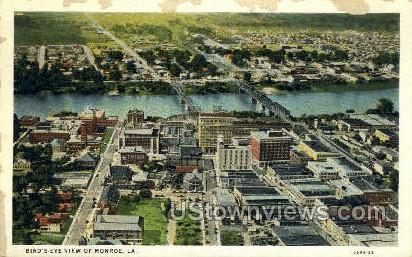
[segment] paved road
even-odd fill
[[[104,34],[111,38],[114,41],[120,46],[127,55],[131,57],[153,76],[154,79],[159,80],[160,80],[160,77],[155,71],[146,61],[146,60],[141,57],[136,51],[131,48],[122,40],[117,37],[112,33],[104,28],[100,25],[88,15],[87,14],[88,19],[92,22],[94,27],[95,27]]]
[[[121,124],[116,127],[108,146],[99,163],[97,167],[91,182],[88,188],[76,214],[69,230],[62,245],[78,245],[81,238],[86,233],[87,229],[87,223],[92,221],[92,219],[94,208],[93,204],[95,199],[99,200],[104,186],[104,179],[107,175],[109,171],[109,166],[112,161],[114,153],[115,153],[118,146],[118,138]]]

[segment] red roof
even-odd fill
[[[198,166],[176,166],[176,173],[191,173],[195,170],[198,169]]]
[[[59,203],[57,207],[58,211],[64,210],[71,209],[73,208],[73,204],[71,203]]]
[[[58,195],[61,199],[62,200],[66,202],[71,200],[72,198],[72,192],[59,192]]]

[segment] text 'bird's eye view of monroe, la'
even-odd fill
[[[130,245],[279,246],[394,246],[398,245],[399,101],[399,14],[342,14],[186,13],[134,13],[14,12],[14,101],[13,190],[13,245]]]

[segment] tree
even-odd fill
[[[207,61],[205,57],[201,54],[198,54],[194,56],[191,62],[192,69],[195,71],[199,71],[204,67],[207,65]]]
[[[109,74],[110,78],[111,79],[117,81],[121,79],[122,78],[122,74],[121,73],[118,69],[119,68],[114,68],[116,69],[112,69]]]
[[[217,69],[216,65],[212,64],[213,63],[208,63],[207,66],[208,71],[212,76],[216,75],[217,71]]]
[[[399,183],[399,172],[397,170],[393,169],[389,172],[389,176],[387,180],[386,179],[387,184],[392,190],[397,191],[398,191]]]
[[[393,113],[394,109],[394,105],[392,101],[388,99],[384,98],[380,98],[382,99],[379,99],[379,102],[377,106],[378,111],[382,114],[389,114]]]
[[[170,74],[176,77],[180,75],[181,71],[181,68],[175,63],[170,64],[168,67],[168,71],[169,69]]]
[[[180,51],[176,49],[173,54],[174,54],[176,62],[182,65],[186,64],[190,59],[191,55],[189,51]]]
[[[132,61],[128,61],[126,64],[126,69],[130,72],[135,73],[136,71],[136,67],[134,62]]]
[[[243,74],[243,78],[244,80],[249,82],[250,81],[251,81],[252,76],[250,72],[246,72]]]
[[[126,92],[126,88],[123,84],[119,84],[118,86],[117,84],[117,89],[119,93],[125,93]]]
[[[57,190],[53,185],[51,191],[47,191],[43,194],[42,199],[42,203],[44,207],[45,212],[48,213],[52,213],[56,211],[57,209],[57,204],[59,200],[57,194]]]
[[[139,197],[143,199],[148,199],[152,197],[152,193],[150,189],[141,189],[139,193]]]

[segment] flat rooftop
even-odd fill
[[[291,225],[293,226],[287,225],[289,226],[277,226],[272,228],[272,230],[283,243],[287,246],[329,246],[329,244],[324,238],[319,235],[310,227],[306,225]]]
[[[312,149],[317,152],[332,152],[331,150],[319,141],[318,141],[305,140],[301,142],[306,145]]]

